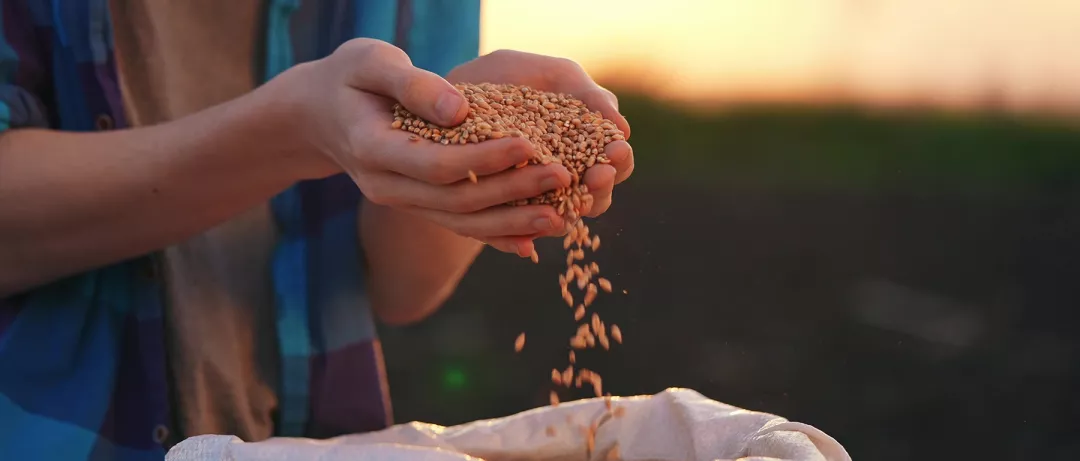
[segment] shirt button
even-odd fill
[[[110,115],[102,113],[98,115],[95,120],[95,126],[97,130],[101,131],[105,131],[110,130],[114,128],[114,120]]]
[[[163,444],[168,436],[169,432],[167,427],[163,425],[157,425],[154,429],[152,434],[154,442],[159,444]]]

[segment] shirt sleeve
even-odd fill
[[[443,76],[455,67],[478,56],[480,45],[480,21],[481,9],[480,0],[410,0],[410,17],[406,39],[406,50],[416,66]]]
[[[49,86],[46,64],[49,58],[39,35],[47,33],[47,27],[39,26],[37,15],[24,0],[6,0],[0,2],[0,131],[14,128],[35,127],[49,127],[48,112],[42,98]]]

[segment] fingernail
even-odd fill
[[[542,180],[540,184],[541,188],[545,191],[556,189],[562,187],[562,182],[557,176],[553,175],[547,177]]]
[[[534,228],[538,231],[549,231],[555,229],[554,223],[552,219],[548,217],[542,217],[534,220],[532,224]]]
[[[441,94],[436,102],[435,108],[437,115],[443,120],[445,124],[449,124],[453,122],[463,102],[462,96],[455,91],[449,91]]]

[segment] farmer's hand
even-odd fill
[[[500,50],[475,59],[452,70],[446,78],[451,82],[486,83],[497,83],[525,85],[545,91],[569,94],[581,100],[592,110],[601,112],[604,117],[613,121],[629,138],[630,128],[626,120],[618,111],[618,101],[615,95],[592,80],[578,64],[570,60],[515,51]],[[606,211],[611,203],[613,186],[628,178],[634,167],[633,153],[629,144],[624,141],[616,141],[605,146],[605,152],[611,161],[610,165],[598,164],[587,171],[583,180],[595,198],[592,208],[584,212],[585,216],[595,217]]]
[[[415,114],[445,127],[462,123],[469,108],[460,93],[441,77],[413,66],[404,52],[384,42],[357,38],[345,44],[327,58],[295,67],[267,85],[281,85],[288,100],[286,106],[294,109],[301,133],[305,133],[307,143],[326,156],[326,173],[347,172],[371,202],[414,212],[456,233],[488,243],[502,251],[521,253],[516,237],[553,234],[562,231],[564,223],[551,206],[496,206],[571,185],[570,173],[560,165],[533,166],[517,169],[512,167],[533,157],[531,144],[523,138],[509,138],[473,144],[446,146],[424,140],[411,140],[408,132],[391,128],[393,101],[398,101]],[[474,185],[467,178],[470,170],[486,179]]]

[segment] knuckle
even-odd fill
[[[396,87],[397,85],[396,94],[403,96],[407,96],[419,94],[419,90],[423,87],[423,82],[419,74],[411,72],[396,81]]]
[[[552,57],[544,68],[543,77],[547,84],[552,87],[557,87],[560,82],[574,81],[578,81],[582,75],[586,75],[583,68],[575,61],[568,58],[556,57]]]
[[[366,58],[378,61],[395,60],[409,60],[408,55],[401,49],[389,43],[377,40],[368,40],[364,49],[364,54]]]
[[[349,63],[363,63],[367,65],[377,65],[395,62],[412,63],[407,54],[401,49],[384,41],[366,38],[354,38],[340,45],[331,56]]]
[[[568,58],[560,57],[558,58],[554,58],[556,66],[561,70],[565,71],[576,72],[580,71],[583,72],[583,68],[575,61]]]
[[[370,47],[372,47],[377,40],[365,38],[355,38],[345,42],[340,45],[331,56],[337,56],[346,58],[350,58],[364,55]]]
[[[515,50],[509,49],[499,49],[488,53],[487,57],[488,56],[495,57],[499,57],[518,56],[524,54],[523,52]]]

